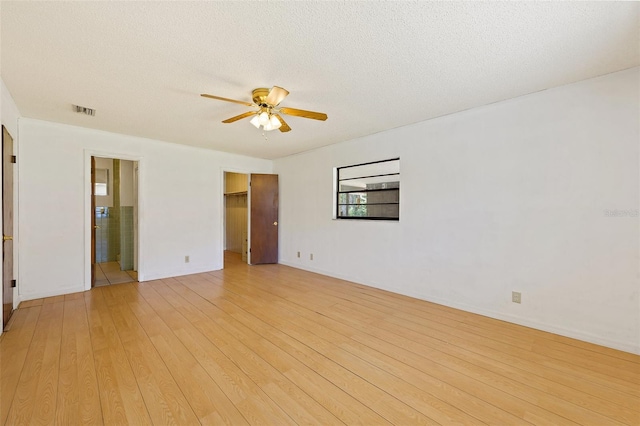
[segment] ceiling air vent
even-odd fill
[[[95,116],[95,109],[90,108],[77,105],[73,105],[73,108],[75,112],[91,116]]]

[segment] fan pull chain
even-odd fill
[[[262,135],[264,137],[265,141],[269,142],[268,141],[268,138],[265,132],[263,130]]]

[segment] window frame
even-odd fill
[[[400,157],[368,162],[338,167],[334,167],[334,199],[333,218],[337,220],[365,220],[384,221],[399,222],[400,216]],[[340,203],[340,195],[352,193],[365,193],[385,191],[393,191],[397,191],[398,197],[397,203],[382,203],[376,204],[397,204],[398,208],[398,217],[385,217],[375,216],[371,217],[365,216],[340,216],[340,207],[348,204]],[[348,191],[340,191],[340,185],[343,181],[380,177],[384,176],[397,176],[398,188],[360,190]],[[376,175],[372,175],[352,177],[340,180],[340,170],[345,169],[389,162],[393,162],[398,161],[398,173],[385,173]]]

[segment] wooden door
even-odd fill
[[[7,324],[13,311],[13,287],[14,283],[13,270],[13,161],[13,140],[4,126],[2,126],[2,163],[3,173],[2,177],[3,231],[3,329]]]
[[[96,269],[96,223],[95,216],[96,218],[95,210],[96,212],[95,187],[96,180],[95,171],[95,157],[91,156],[91,213],[90,211],[91,218],[91,287],[94,287],[95,283]]]
[[[250,264],[257,264],[278,263],[278,175],[264,174],[250,174]]]

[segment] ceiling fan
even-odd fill
[[[291,130],[280,114],[284,114],[323,121],[328,118],[326,114],[322,113],[292,108],[283,107],[279,107],[279,105],[289,93],[286,89],[276,86],[271,89],[263,88],[257,88],[252,91],[252,95],[253,103],[216,96],[208,94],[201,94],[202,97],[214,99],[241,104],[259,109],[241,114],[222,121],[224,123],[232,123],[241,119],[253,116],[251,123],[258,129],[261,125],[263,130],[267,131],[279,129],[282,132],[287,132]]]

